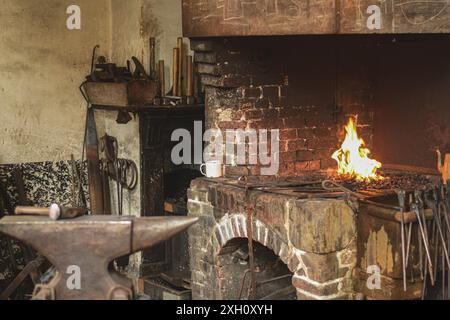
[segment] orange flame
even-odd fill
[[[345,140],[343,142],[341,148],[332,154],[332,158],[338,162],[338,175],[345,175],[349,177],[354,178],[358,181],[380,180],[384,178],[376,173],[377,169],[381,168],[382,164],[375,160],[369,158],[370,150],[364,147],[365,144],[363,139],[359,138],[354,121],[351,118],[345,128],[346,134]]]

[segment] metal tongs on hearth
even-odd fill
[[[450,291],[446,292],[445,283],[446,285],[446,265],[447,267],[447,279],[450,280],[450,254],[449,250],[450,246],[450,224],[448,214],[448,210],[445,195],[444,186],[441,184],[425,194],[425,201],[428,207],[432,208],[433,218],[432,240],[435,247],[434,250],[434,264],[435,262],[434,278],[437,279],[437,268],[439,252],[441,253],[440,257],[441,261],[442,281],[442,299],[446,297],[450,300]]]
[[[415,190],[414,195],[415,201],[410,200],[411,209],[416,215],[418,221],[421,240],[419,243],[419,248],[421,272],[423,281],[422,299],[424,299],[427,291],[428,275],[430,279],[431,285],[434,286],[438,275],[439,265],[439,253],[440,255],[440,266],[442,273],[442,299],[450,299],[450,289],[448,284],[450,279],[450,224],[448,214],[448,199],[445,198],[446,193],[442,184],[435,186],[426,190]],[[426,221],[425,214],[425,205],[432,210],[432,221]],[[423,260],[423,249],[424,249],[427,257]]]
[[[339,191],[345,193],[350,196],[353,196],[358,199],[364,199],[367,197],[357,192],[355,192],[351,190],[336,182],[329,180],[324,180],[322,183],[322,188],[325,190],[335,192]]]
[[[428,226],[425,215],[424,208],[424,204],[422,196],[422,190],[415,190],[414,195],[414,202],[410,196],[410,205],[411,209],[415,214],[418,222],[420,235],[419,247],[421,270],[422,277],[424,282],[422,294],[422,299],[424,299],[425,294],[428,275],[429,275],[431,282],[433,287],[435,283],[433,268],[433,264],[431,258],[429,237],[428,234]],[[422,245],[425,250],[426,256],[423,268],[423,254]]]
[[[401,209],[401,242],[402,264],[402,268],[403,284],[404,290],[406,293],[407,289],[406,271],[407,265],[407,256],[405,244],[405,223],[404,218],[405,206],[405,202],[406,194],[405,190],[396,190],[397,196],[399,201],[399,205]],[[411,227],[409,228],[408,237],[408,251],[409,253],[410,235]]]

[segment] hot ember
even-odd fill
[[[344,140],[340,149],[335,152],[332,156],[338,163],[338,174],[343,175],[350,178],[354,178],[359,181],[366,181],[383,179],[383,177],[376,173],[377,169],[381,168],[382,164],[374,159],[369,158],[370,150],[364,147],[365,144],[363,139],[359,138],[354,121],[351,118],[345,128],[346,134],[345,140]]]

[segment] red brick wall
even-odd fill
[[[373,118],[371,88],[367,59],[363,54],[368,48],[351,45],[351,55],[344,49],[334,53],[332,41],[303,40],[299,42],[291,39],[268,39],[252,39],[214,40],[205,54],[214,52],[215,75],[207,74],[202,78],[206,93],[206,124],[208,128],[229,129],[279,129],[279,176],[292,176],[336,167],[336,162],[330,158],[339,145],[343,134],[343,126],[347,121],[349,116],[357,115],[360,133],[370,146],[372,135],[372,122]],[[247,173],[247,169],[240,167],[227,167],[230,174],[243,175]],[[260,175],[260,166],[248,166],[251,175]],[[200,70],[207,70],[201,60],[203,56],[196,61],[200,64]],[[192,42],[195,49],[197,42]]]

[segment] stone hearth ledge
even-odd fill
[[[292,282],[297,291],[298,299],[328,300],[335,299],[352,299],[355,295],[352,273],[356,263],[356,228],[354,212],[344,199],[303,199],[290,195],[251,190],[249,197],[253,215],[253,239],[273,251],[287,266],[294,275]],[[192,291],[193,299],[222,299],[221,278],[243,276],[234,274],[222,274],[218,269],[220,263],[218,257],[219,253],[230,240],[240,238],[248,238],[247,228],[245,188],[238,186],[228,185],[225,178],[217,181],[201,178],[192,181],[188,194],[188,210],[190,215],[199,217],[200,221],[189,230],[189,246],[192,276]]]

